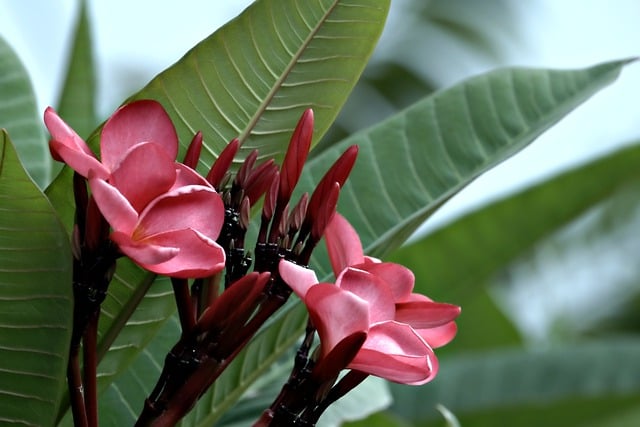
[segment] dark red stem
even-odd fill
[[[97,389],[97,365],[98,363],[96,350],[97,346],[97,335],[98,323],[100,311],[96,310],[90,318],[85,332],[83,336],[83,343],[84,397],[87,419],[89,427],[98,427],[98,412]]]

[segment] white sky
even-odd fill
[[[247,0],[212,1],[200,0],[158,2],[151,0],[89,0],[94,33],[95,51],[99,68],[99,110],[105,117],[138,83],[122,84],[128,77],[144,82],[177,60],[190,48],[225,22],[242,11],[251,2]],[[535,180],[632,139],[640,139],[640,110],[634,102],[640,92],[640,64],[632,64],[623,71],[621,78],[567,117],[521,153],[482,177],[447,205],[430,223],[435,225],[480,202],[512,190],[523,183]],[[537,0],[529,22],[527,48],[511,54],[507,64],[558,68],[583,67],[604,61],[640,55],[640,2],[633,0]],[[41,0],[0,0],[0,33],[17,51],[31,74],[40,109],[56,104],[76,9],[76,0],[45,1]],[[398,20],[398,12],[409,0],[393,0],[390,22],[385,31],[390,34]],[[486,64],[449,75],[450,85],[464,76],[486,70]],[[384,35],[378,54],[384,54]]]

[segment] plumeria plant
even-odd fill
[[[525,147],[546,129],[618,76],[626,60],[575,70],[499,69],[428,96],[383,122],[309,154],[331,125],[366,65],[384,26],[389,0],[259,0],[130,97],[96,130],[92,85],[78,71],[92,66],[86,43],[76,43],[61,107],[40,112],[12,100],[33,99],[25,73],[13,52],[5,46],[1,58],[17,78],[1,84],[16,90],[1,92],[0,105],[13,105],[0,140],[0,421],[26,425],[118,426],[233,425],[234,403],[266,395],[242,419],[241,426],[315,426],[328,409],[354,395],[370,376],[428,391],[441,363],[433,350],[451,343],[460,328],[461,304],[454,298],[435,302],[429,288],[442,289],[430,280],[420,283],[410,268],[384,259],[438,208],[484,171]],[[38,135],[31,147],[16,124],[23,119]],[[88,20],[83,6],[76,40],[88,41]],[[382,409],[385,404],[371,398],[361,417]],[[49,157],[65,166],[54,176],[48,173]],[[619,173],[620,181],[636,175]]]

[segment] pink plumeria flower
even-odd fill
[[[412,292],[415,284],[415,278],[410,269],[396,263],[382,262],[375,258],[364,255],[362,246],[358,235],[355,230],[344,217],[336,213],[325,230],[325,239],[332,267],[336,277],[347,268],[354,268],[369,272],[385,282],[391,290],[396,309],[395,320],[411,325],[433,349],[445,345],[453,339],[457,331],[456,323],[452,320],[460,313],[460,308],[453,305],[434,302],[426,296]],[[442,320],[447,318],[451,320],[442,324]]]
[[[417,385],[426,383],[436,375],[438,368],[437,360],[431,347],[411,325],[397,320],[393,292],[386,282],[371,273],[359,269],[348,267],[340,273],[335,284],[319,283],[313,271],[287,261],[280,261],[279,272],[282,278],[304,302],[308,309],[311,320],[318,332],[321,344],[320,358],[337,358],[331,353],[340,348],[342,343],[359,332],[366,333],[366,339],[348,365],[339,367],[354,369],[400,383]],[[427,313],[429,318],[424,320],[436,325],[447,323],[458,314],[455,310],[445,313],[439,312]]]
[[[330,259],[336,278],[336,284],[319,283],[313,271],[286,261],[281,261],[279,271],[282,278],[304,302],[308,309],[311,320],[318,331],[321,343],[321,357],[328,358],[334,350],[358,331],[366,332],[366,338],[353,359],[348,363],[347,367],[396,382],[415,385],[423,384],[434,378],[438,370],[438,361],[432,349],[450,342],[456,332],[455,318],[460,314],[460,308],[453,305],[434,302],[425,296],[412,292],[415,280],[413,273],[405,267],[394,263],[385,263],[374,258],[365,256],[358,235],[345,218],[336,213],[324,232]]]
[[[102,214],[112,227],[111,239],[117,244],[122,252],[141,266],[155,273],[184,278],[208,276],[224,269],[225,253],[216,242],[224,221],[224,206],[220,196],[207,181],[191,168],[175,161],[178,150],[177,134],[169,117],[160,104],[154,101],[145,100],[131,103],[120,108],[106,121],[101,134],[101,162],[97,159],[84,141],[49,107],[45,112],[45,122],[52,136],[50,148],[53,157],[66,163],[79,174],[89,179],[92,195]]]

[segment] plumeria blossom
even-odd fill
[[[438,348],[450,342],[454,337],[457,331],[456,323],[452,320],[460,313],[460,308],[456,306],[434,302],[424,295],[412,292],[415,284],[415,278],[411,270],[399,264],[386,262],[364,255],[363,250],[358,234],[344,217],[336,213],[327,227],[325,234],[325,240],[334,274],[338,276],[343,270],[349,267],[366,271],[389,283],[392,290],[396,309],[396,320],[401,322],[410,324],[432,348]],[[441,324],[440,319],[447,317],[453,315],[449,321]],[[430,319],[435,316],[435,323]],[[438,316],[439,312],[443,317]]]
[[[224,269],[225,252],[216,242],[224,221],[224,205],[219,195],[207,181],[191,168],[175,161],[178,151],[178,138],[170,118],[158,102],[143,99],[123,106],[109,118],[102,129],[100,149],[101,159],[97,159],[86,143],[49,107],[45,112],[45,123],[51,134],[50,149],[55,159],[66,163],[79,174],[88,179],[92,194],[100,210],[113,229],[111,238],[127,256],[143,267],[153,272],[182,278],[207,276]]]
[[[313,271],[286,261],[281,261],[279,271],[282,278],[304,302],[308,309],[311,321],[316,328],[321,342],[320,358],[332,357],[331,353],[358,331],[366,333],[366,339],[353,358],[346,367],[384,378],[396,382],[415,385],[423,384],[434,378],[439,367],[432,348],[444,344],[452,339],[455,334],[455,319],[461,310],[456,306],[433,302],[426,297],[413,293],[413,274],[407,268],[391,263],[384,263],[372,258],[364,257],[359,239],[347,221],[336,214],[327,229],[325,236],[330,251],[331,261],[337,276],[335,284],[319,283]]]

